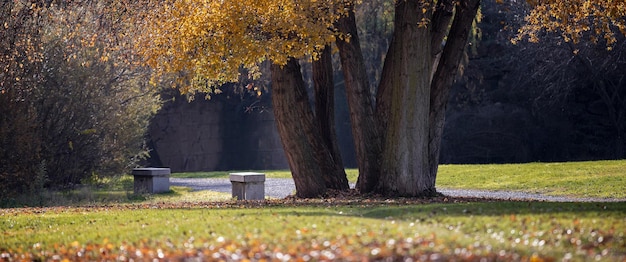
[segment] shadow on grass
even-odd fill
[[[276,214],[303,216],[351,216],[376,219],[391,219],[402,220],[431,219],[439,217],[446,217],[450,218],[459,217],[485,216],[490,217],[497,217],[513,215],[543,215],[547,214],[554,215],[580,214],[585,213],[600,216],[608,215],[622,217],[626,217],[626,202],[593,203],[583,202],[585,203],[541,202],[522,202],[498,201],[492,202],[448,203],[386,205],[382,203],[377,203],[365,205],[338,205],[328,208],[323,212],[311,212],[277,211]]]
[[[573,202],[569,203],[543,202],[479,202],[465,203],[443,204],[436,204],[421,206],[376,207],[362,213],[362,216],[370,218],[383,218],[392,217],[397,219],[412,218],[419,216],[431,217],[436,216],[465,217],[474,215],[485,216],[500,216],[513,214],[520,215],[548,214],[571,213],[612,213],[626,215],[626,202],[596,203],[577,203]]]

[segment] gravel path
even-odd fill
[[[445,195],[456,197],[472,197],[498,199],[511,200],[531,200],[555,202],[615,202],[626,201],[626,199],[583,198],[576,198],[557,196],[551,196],[539,194],[520,192],[492,191],[474,190],[447,189],[439,189],[437,190]],[[208,190],[220,192],[231,193],[231,184],[228,178],[170,178],[170,182],[172,186],[180,186],[189,187],[195,190]],[[267,178],[265,182],[265,195],[274,198],[283,198],[295,192],[295,186],[292,179],[280,178]]]

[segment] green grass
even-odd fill
[[[4,233],[0,237],[0,253],[50,258],[55,254],[70,258],[79,253],[101,258],[111,254],[114,259],[121,255],[134,256],[139,253],[145,258],[161,254],[169,256],[204,253],[209,256],[234,254],[254,256],[276,256],[288,254],[292,257],[323,255],[347,258],[362,256],[371,259],[381,257],[409,255],[417,257],[434,253],[447,257],[453,256],[464,257],[480,256],[508,260],[536,258],[572,258],[579,261],[595,258],[607,261],[620,261],[626,258],[626,203],[560,203],[514,202],[414,204],[356,202],[345,205],[319,204],[296,206],[284,202],[276,206],[234,208],[236,203],[231,202],[230,207],[224,208],[217,204],[193,206],[163,206],[147,204],[127,206],[105,206],[85,208],[21,209],[0,209],[0,227]]]
[[[169,193],[152,195],[132,195],[132,176],[121,176],[116,178],[98,179],[88,182],[89,186],[65,192],[44,192],[35,199],[54,207],[0,209],[0,257],[10,256],[15,260],[117,260],[121,257],[148,260],[161,257],[176,260],[190,256],[229,259],[245,256],[278,260],[297,257],[314,259],[357,260],[409,256],[417,259],[442,257],[446,260],[474,260],[480,257],[491,259],[548,261],[566,258],[576,261],[595,259],[606,261],[622,261],[626,259],[626,202],[604,203],[485,202],[443,203],[367,200],[336,203],[328,200],[296,202],[292,200],[274,200],[259,204],[233,201],[229,194],[206,191],[193,191],[184,187],[172,187]],[[626,161],[597,161],[591,162],[514,164],[510,165],[441,165],[437,187],[491,190],[512,190],[584,197],[605,197],[626,198],[625,179]],[[173,174],[173,177],[227,177],[229,172]],[[261,171],[271,178],[289,178],[289,171]],[[347,170],[350,181],[356,181],[356,170]]]
[[[626,159],[617,161],[601,161],[553,163],[503,164],[469,165],[440,165],[437,181],[437,188],[490,190],[495,191],[518,191],[561,196],[626,199]],[[204,201],[229,199],[227,195],[214,192],[188,192],[188,194],[179,194],[183,191],[188,189],[179,188],[166,195],[133,195],[133,177],[128,175],[109,178],[93,178],[86,182],[85,186],[73,190],[61,191],[44,191],[12,199],[6,199],[0,198],[0,207],[33,206],[67,206],[86,205],[102,203],[135,203],[157,199],[171,198],[174,202],[181,198],[192,199],[196,198]],[[212,172],[174,173],[171,177],[186,178],[227,178],[230,171]],[[267,170],[258,172],[266,173],[268,178],[291,178],[290,172],[286,170]],[[355,169],[347,169],[346,173],[350,182],[356,182],[359,172]]]
[[[65,190],[41,190],[28,194],[11,197],[0,196],[0,208],[10,207],[31,206],[62,206],[83,205],[109,203],[131,202],[142,201],[146,198],[142,196],[133,195],[133,177],[129,175],[122,176],[101,178],[93,178],[83,181],[84,184],[73,189]]]
[[[615,198],[626,199],[626,160],[618,160],[616,161],[598,161],[555,163],[500,164],[445,165],[440,165],[437,181],[437,188],[464,189],[472,189],[498,191],[519,191],[559,196],[606,198]],[[175,173],[171,177],[188,178],[227,178],[229,173],[235,171],[218,171],[213,172]],[[257,171],[265,173],[268,178],[291,178],[291,173],[287,170],[277,170],[271,171]],[[346,169],[348,180],[353,183],[357,181],[358,175],[358,169]]]
[[[442,188],[518,191],[564,196],[626,199],[626,159],[616,161],[599,161],[556,163],[501,164],[477,165],[440,165],[437,181],[437,187]]]
[[[209,202],[222,201],[229,201],[233,199],[230,193],[226,193],[211,191],[192,191],[189,187],[184,187],[170,186],[170,192],[166,193],[150,195],[145,195],[144,199],[141,203],[145,204],[158,203],[166,203],[189,202],[196,202],[200,201],[204,202],[211,201]]]
[[[134,194],[133,189],[133,177],[129,175],[125,175],[117,177],[100,179],[97,181],[92,181],[75,189],[59,191],[49,190],[40,191],[35,194],[20,196],[15,198],[7,199],[0,198],[0,208],[31,206],[37,206],[41,207],[52,206],[81,206],[111,204],[146,203],[163,202],[200,201],[222,201],[231,200],[231,194],[209,191],[191,191],[191,188],[183,187],[171,186],[169,192],[158,194]]]

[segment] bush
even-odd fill
[[[40,142],[35,112],[29,103],[16,98],[14,90],[5,90],[0,95],[0,202],[6,201],[5,197],[12,196],[25,191],[35,191],[40,189],[45,179],[45,174],[42,170],[40,155]]]
[[[27,9],[11,1],[0,6],[1,21],[6,27],[7,37],[0,39],[0,139],[0,202],[9,202],[20,194],[40,193],[44,187],[63,188],[77,184],[86,178],[122,174],[148,154],[144,141],[144,137],[150,117],[159,109],[161,103],[156,89],[148,85],[147,70],[131,66],[129,59],[131,50],[112,40],[119,26],[97,19],[110,19],[100,9],[108,6],[81,4]]]
[[[66,60],[68,53],[59,39],[54,39],[46,44],[45,51],[46,60],[43,87],[37,89],[37,101],[38,121],[41,125],[42,137],[42,157],[46,160],[49,185],[64,187],[76,184],[95,173],[106,176],[120,174],[133,165],[148,153],[144,143],[144,136],[149,121],[160,105],[159,99],[155,91],[143,84],[148,81],[143,75],[130,72],[127,68],[116,66],[114,60],[100,61],[101,54],[95,48],[87,48],[71,54],[74,58]]]
[[[37,191],[45,180],[45,175],[43,163],[40,157],[41,136],[37,121],[37,115],[31,95],[34,87],[41,83],[41,58],[37,52],[40,48],[37,19],[33,19],[36,15],[33,10],[22,8],[14,1],[5,1],[0,7],[0,25],[3,25],[0,41],[0,202],[10,201],[12,197],[20,193]]]

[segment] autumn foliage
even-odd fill
[[[622,1],[588,0],[556,1],[544,1],[529,0],[527,1],[533,8],[525,19],[527,23],[520,30],[520,34],[515,41],[527,36],[531,42],[538,42],[540,33],[544,31],[560,33],[565,42],[571,41],[575,44],[586,39],[596,44],[600,40],[604,40],[609,50],[613,44],[617,42],[616,34],[626,35],[626,2]]]
[[[182,91],[187,92],[201,91],[211,93],[222,84],[237,81],[240,67],[251,70],[253,74],[259,72],[258,63],[267,60],[284,65],[289,57],[302,57],[320,52],[327,43],[333,42],[337,34],[332,28],[334,23],[345,11],[343,2],[326,0],[320,1],[195,1],[188,0],[167,2],[159,5],[150,2],[151,8],[145,12],[138,30],[146,33],[139,35],[136,46],[148,66],[154,68],[157,77],[176,72]]]
[[[254,69],[262,61],[268,60],[284,65],[289,57],[301,58],[311,54],[315,59],[325,45],[351,36],[339,33],[335,23],[342,16],[346,15],[351,5],[362,5],[351,1],[335,1],[331,0],[317,1],[197,1],[187,0],[160,3],[146,2],[151,8],[145,8],[139,28],[148,33],[139,35],[135,46],[146,59],[146,63],[156,70],[158,76],[168,73],[176,72],[186,91],[210,91],[224,83],[236,81],[240,67]],[[616,33],[626,34],[626,4],[622,1],[584,0],[568,1],[543,1],[527,0],[531,8],[525,19],[527,23],[519,30],[518,41],[527,37],[531,41],[539,41],[538,34],[544,31],[561,33],[565,41],[579,42],[587,31],[591,33],[589,40],[595,43],[600,39],[606,40],[609,46],[617,42]],[[382,18],[363,17],[365,25]],[[425,3],[424,8],[435,8],[434,4]]]

